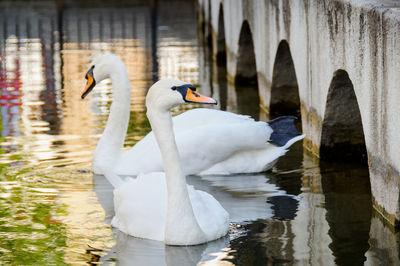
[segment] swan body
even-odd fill
[[[224,236],[228,232],[229,219],[229,215],[214,197],[207,193],[199,190],[195,190],[192,186],[187,185],[187,190],[195,218],[201,230],[197,231],[190,229],[186,233],[178,227],[175,233],[170,233],[170,238],[166,241],[165,236],[168,202],[168,198],[165,174],[162,172],[153,172],[155,173],[141,174],[136,179],[131,178],[125,183],[114,190],[114,197],[115,215],[112,221],[112,225],[127,234],[141,238],[163,241],[167,244],[176,245],[193,245],[208,242]],[[182,210],[179,215],[182,220],[188,215]],[[179,221],[183,223],[191,223],[189,221]]]
[[[114,186],[114,200],[115,216],[112,221],[112,225],[131,236],[161,241],[170,245],[196,245],[220,238],[227,233],[229,226],[229,215],[214,197],[205,192],[196,190],[186,184],[186,179],[182,168],[173,130],[173,124],[170,109],[186,102],[217,103],[214,99],[200,95],[192,85],[176,80],[163,80],[155,83],[149,90],[146,99],[147,115],[154,133],[155,139],[161,154],[164,172],[154,172],[141,175],[124,183],[113,171],[112,165],[119,159],[104,153],[103,145],[112,145],[120,147],[119,137],[121,137],[123,126],[110,129],[108,121],[104,132],[108,134],[106,141],[100,139],[95,160],[108,159],[110,168],[104,174]],[[96,80],[100,80],[96,74],[96,69],[106,69],[112,75],[99,75],[105,78],[110,77],[114,86],[114,79],[123,80],[126,76],[117,74],[114,68],[103,68],[103,64],[112,63],[120,66],[121,61],[114,55],[106,55],[94,60],[86,76],[88,80],[82,99],[94,88]],[[118,114],[121,110],[120,105],[114,105],[114,101],[110,111]],[[108,152],[116,152],[109,148]],[[123,102],[116,102],[123,105]]]
[[[271,168],[280,156],[284,155],[291,145],[304,137],[298,133],[293,124],[293,117],[287,117],[288,122],[284,126],[283,143],[269,142],[274,134],[280,134],[281,128],[273,128],[269,122],[255,122],[251,117],[213,109],[197,108],[186,112],[173,118],[173,127],[179,152],[182,156],[182,167],[186,175],[199,174],[197,175],[218,174],[253,173],[266,171]],[[89,80],[95,82],[92,87],[88,86],[85,90],[90,92],[96,82],[109,77],[113,85],[113,102],[110,109],[110,113],[105,130],[94,152],[92,167],[95,174],[114,176],[111,180],[118,180],[117,175],[135,175],[159,171],[163,171],[163,166],[161,154],[152,131],[128,151],[122,152],[123,145],[129,121],[130,105],[130,87],[129,78],[124,63],[116,57],[111,55],[106,55],[94,61],[88,73]],[[161,80],[160,83],[168,83],[168,80]]]
[[[154,172],[142,175],[116,188],[114,194],[115,217],[112,222],[113,226],[128,234],[138,237],[162,241],[171,245],[193,245],[203,243],[220,238],[227,233],[229,226],[229,215],[214,197],[202,191],[198,191],[186,184],[186,179],[182,169],[174,135],[172,117],[169,110],[174,107],[185,102],[180,94],[171,88],[186,86],[184,82],[172,80],[164,80],[156,83],[150,88],[146,98],[147,114],[162,156],[164,173],[160,172]]]
[[[181,155],[183,168],[186,175],[191,175],[195,174],[204,175],[218,174],[225,175],[239,173],[249,173],[262,172],[271,168],[280,156],[284,155],[289,147],[295,142],[303,138],[303,135],[296,135],[281,147],[268,142],[273,131],[267,122],[254,121],[251,117],[213,109],[203,108],[197,108],[185,112],[173,118],[174,128],[178,150]],[[121,154],[115,168],[116,172],[121,175],[134,175],[162,170],[162,162],[159,150],[152,132],[150,132],[131,149]],[[193,158],[201,158],[194,161]]]

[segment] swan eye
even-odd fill
[[[177,88],[178,87],[175,86],[171,87],[171,90],[176,90]]]

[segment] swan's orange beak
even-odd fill
[[[93,73],[94,65],[87,73],[85,77],[87,80],[85,87],[81,96],[82,100],[83,99],[92,91],[96,84],[96,82],[93,76]]]
[[[202,95],[200,93],[199,94],[195,88],[195,90],[191,89],[187,89],[186,95],[185,95],[184,99],[186,102],[193,103],[213,104],[217,104],[217,101],[213,98]]]

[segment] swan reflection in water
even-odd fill
[[[229,238],[226,236],[222,238],[203,244],[191,246],[173,246],[165,245],[164,242],[138,238],[127,235],[116,229],[116,244],[111,252],[101,258],[101,261],[109,261],[116,258],[118,265],[138,265],[177,266],[196,265],[202,261],[208,261],[213,259],[212,254],[220,252],[224,248],[229,245]]]
[[[289,195],[271,182],[268,173],[248,174],[222,176],[187,176],[187,182],[197,189],[205,191],[215,197],[230,215],[231,226],[227,236],[204,244],[192,246],[168,246],[162,242],[138,238],[126,235],[115,228],[116,238],[116,244],[108,254],[100,259],[106,261],[116,258],[119,265],[195,265],[200,262],[206,262],[214,259],[219,253],[227,256],[230,244],[230,240],[247,233],[239,226],[256,220],[273,218],[286,220],[294,218],[299,200],[296,196]],[[99,202],[105,210],[105,222],[109,224],[114,215],[113,196],[113,188],[103,175],[94,175],[94,188]],[[127,176],[123,178],[135,178]],[[283,210],[280,206],[286,206]]]

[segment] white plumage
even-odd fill
[[[185,232],[183,229],[176,232],[175,242],[171,242],[165,241],[165,236],[168,202],[167,189],[165,175],[162,171],[154,173],[140,175],[134,179],[130,179],[125,183],[114,190],[114,197],[115,215],[112,221],[112,225],[125,233],[137,237],[167,242],[165,244],[182,245],[189,245],[198,244],[214,240],[226,235],[229,224],[229,215],[214,197],[207,193],[202,191],[196,190],[191,186],[187,186],[189,196],[195,218],[202,232],[198,238],[194,239],[189,239],[189,234],[194,232]],[[185,213],[181,213],[180,220],[185,220]]]
[[[269,124],[265,122],[257,122],[250,117],[212,109],[198,108],[174,117],[174,130],[178,148],[182,161],[182,166],[185,174],[219,174],[254,173],[269,170],[280,156],[284,155],[291,144],[303,138],[304,136],[295,136],[284,145],[280,147],[268,142],[273,131]],[[122,61],[116,60],[116,56],[107,55],[94,61],[94,80],[99,81],[105,78],[111,78],[113,86],[113,102],[105,130],[94,153],[93,162],[93,171],[97,174],[135,175],[163,170],[160,152],[152,131],[127,152],[121,152],[129,121],[130,105],[130,87],[128,74]],[[161,80],[160,83],[168,83],[168,80]]]
[[[196,190],[186,184],[185,174],[223,174],[260,172],[269,169],[276,161],[295,142],[303,138],[303,135],[291,134],[271,123],[257,122],[250,117],[217,110],[200,108],[188,111],[172,119],[169,109],[186,102],[216,103],[213,99],[200,95],[194,87],[181,81],[167,79],[158,81],[150,88],[146,98],[147,114],[153,130],[132,148],[126,152],[122,152],[123,145],[129,121],[130,103],[130,91],[129,78],[124,64],[118,57],[109,54],[98,57],[91,65],[87,74],[88,83],[82,95],[82,99],[93,89],[97,82],[107,78],[111,79],[113,86],[113,101],[106,127],[94,153],[93,162],[93,169],[96,174],[102,174],[115,186],[114,195],[115,216],[112,221],[113,225],[126,233],[137,237],[162,241],[172,245],[191,245],[203,243],[222,237],[227,233],[229,224],[229,215],[214,197],[205,192]],[[118,175],[139,175],[135,178],[124,183]],[[274,138],[280,141],[281,134],[284,141],[281,147],[268,143]]]
[[[176,80],[163,80],[156,83],[150,88],[146,98],[147,114],[153,130],[163,161],[165,174],[161,172],[154,172],[140,175],[126,182],[122,181],[114,171],[112,165],[119,159],[112,156],[121,145],[120,139],[123,127],[116,123],[112,129],[108,121],[105,131],[106,139],[102,138],[96,150],[95,159],[97,164],[105,159],[109,160],[102,166],[105,175],[115,187],[114,194],[114,201],[115,215],[111,224],[123,232],[136,237],[162,241],[166,244],[175,245],[195,245],[211,241],[226,235],[229,227],[229,215],[214,197],[205,192],[196,190],[186,184],[186,179],[182,169],[174,135],[172,119],[170,109],[186,102],[215,103],[214,99],[200,95],[192,85]],[[86,96],[93,88],[98,76],[111,78],[114,86],[114,80],[123,81],[127,77],[125,68],[117,69],[123,64],[116,56],[106,55],[95,60],[87,74],[88,82],[82,97]],[[114,117],[123,111],[124,100],[112,103],[110,117]],[[98,74],[97,69],[110,72]],[[112,64],[113,68],[107,68],[104,64]],[[114,97],[120,93],[115,89]],[[118,71],[124,72],[120,75]],[[106,164],[109,168],[105,169]]]
[[[216,174],[252,173],[265,171],[271,168],[278,158],[286,153],[287,149],[295,142],[303,138],[302,134],[294,138],[285,145],[281,147],[268,143],[272,130],[266,122],[258,122],[247,116],[234,114],[229,112],[203,108],[198,108],[187,111],[173,118],[176,140],[184,171],[186,175],[197,174],[203,175]],[[154,134],[151,132],[129,150],[121,154],[115,168],[116,173],[123,175],[132,175],[162,170],[162,162],[159,150],[154,138]]]
[[[173,127],[179,152],[181,156],[183,170],[186,175],[195,174],[199,175],[218,174],[253,173],[269,170],[279,157],[285,154],[288,148],[295,142],[302,139],[304,135],[295,136],[282,146],[277,146],[268,142],[273,131],[270,125],[265,122],[258,122],[248,116],[236,114],[229,112],[203,108],[197,108],[186,112],[173,118],[174,123]],[[121,152],[129,121],[130,103],[130,88],[129,79],[124,63],[114,56],[108,55],[94,60],[94,80],[99,81],[106,78],[111,78],[113,86],[113,101],[106,127],[94,153],[93,160],[93,172],[110,176],[111,181],[119,179],[113,175],[135,175],[163,170],[161,155],[152,131],[127,152]],[[161,80],[160,83],[167,82],[169,80]]]

